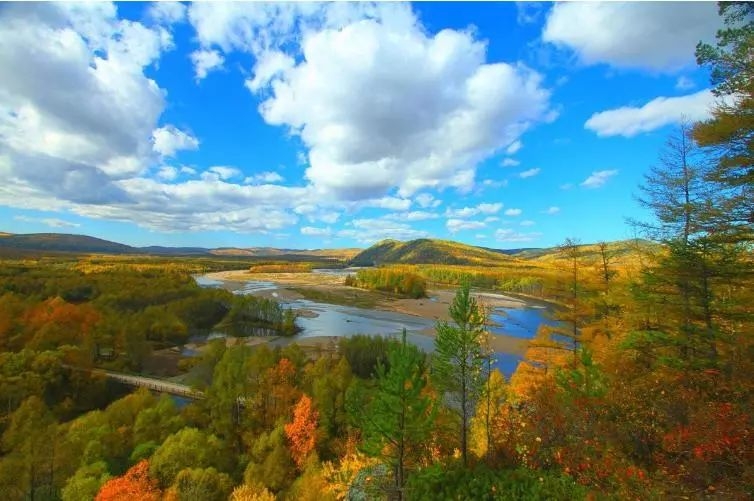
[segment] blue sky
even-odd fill
[[[713,102],[706,71],[695,66],[693,54],[697,40],[711,41],[720,24],[714,3],[333,3],[158,3],[0,4],[0,230],[18,233],[57,231],[86,234],[134,245],[208,246],[363,247],[384,238],[436,237],[496,248],[553,246],[572,236],[586,242],[633,237],[625,219],[647,217],[632,199],[644,172],[656,161],[663,142],[681,118],[705,119]]]

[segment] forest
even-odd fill
[[[184,366],[205,398],[189,401],[116,386],[96,373],[71,369],[96,367],[142,372],[158,352],[181,346],[192,336],[223,328],[242,336],[262,327],[283,336],[296,333],[296,316],[273,300],[199,287],[191,276],[208,270],[237,268],[241,261],[116,256],[6,255],[0,268],[0,492],[6,500],[331,500],[384,499],[412,500],[575,499],[751,499],[754,495],[754,233],[754,4],[720,3],[720,13],[726,24],[714,45],[698,44],[697,61],[710,69],[715,94],[735,97],[719,103],[709,121],[679,125],[637,189],[637,197],[653,218],[631,223],[651,245],[637,245],[627,254],[604,242],[587,246],[568,238],[553,255],[531,259],[524,269],[425,264],[359,273],[353,284],[421,297],[426,281],[455,287],[448,321],[437,321],[433,353],[427,354],[407,342],[406,334],[397,338],[358,336],[340,341],[335,349],[307,351],[295,344],[280,347],[235,345],[217,339]],[[555,327],[542,327],[510,381],[493,368],[485,306],[473,294],[475,288],[510,291],[556,302]]]

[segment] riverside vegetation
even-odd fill
[[[275,305],[195,286],[190,274],[240,263],[180,258],[39,256],[5,257],[0,273],[0,489],[3,499],[122,500],[423,499],[645,499],[694,498],[747,499],[754,496],[754,381],[754,314],[752,170],[754,29],[751,3],[724,3],[720,11],[727,23],[715,46],[698,45],[698,62],[710,66],[716,93],[737,96],[716,109],[709,121],[681,126],[637,193],[654,218],[633,223],[652,244],[584,246],[570,239],[554,252],[515,257],[491,270],[487,263],[413,263],[392,271],[459,286],[447,321],[437,324],[436,352],[430,357],[402,340],[362,337],[341,340],[336,350],[307,353],[295,344],[282,348],[235,346],[218,339],[183,367],[207,397],[181,406],[143,390],[117,395],[96,375],[67,368],[73,365],[139,370],[149,361],[150,351],[181,344],[193,333],[245,322],[278,328],[280,321]],[[543,297],[559,303],[556,326],[541,329],[510,382],[491,367],[483,308],[469,292],[470,283]],[[383,273],[375,270],[365,284]],[[479,259],[493,259],[482,249]]]

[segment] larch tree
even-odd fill
[[[749,242],[754,238],[754,132],[754,40],[754,2],[719,2],[719,13],[723,17],[724,27],[717,32],[715,45],[700,42],[696,49],[697,63],[710,69],[713,92],[719,98],[713,109],[711,118],[695,125],[693,132],[696,141],[711,152],[716,163],[707,176],[718,184],[724,195],[716,212],[715,231],[730,241]]]
[[[316,444],[319,414],[313,405],[312,399],[308,395],[303,394],[293,409],[293,420],[284,426],[285,433],[288,440],[291,456],[299,469],[303,470],[305,462],[308,457],[314,449]]]
[[[432,399],[425,391],[428,381],[423,355],[415,346],[408,344],[404,328],[401,344],[390,345],[387,368],[381,361],[377,366],[376,387],[370,397],[355,391],[349,394],[349,409],[356,422],[360,422],[363,435],[362,449],[369,455],[380,459],[392,468],[395,493],[398,499],[402,499],[407,470],[413,467],[420,456],[423,444],[428,438],[432,429],[435,412],[435,407]]]
[[[475,298],[470,295],[470,284],[465,282],[457,292],[448,310],[453,323],[439,321],[436,326],[435,351],[433,357],[433,375],[438,389],[444,392],[450,402],[450,408],[459,415],[461,423],[460,448],[463,465],[467,464],[470,421],[485,385],[484,365],[487,354],[484,347],[485,326],[486,322],[485,313]]]

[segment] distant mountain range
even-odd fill
[[[280,249],[265,247],[237,248],[218,248],[214,249],[199,247],[172,247],[158,246],[136,247],[84,235],[55,233],[13,234],[0,232],[0,248],[39,251],[83,253],[126,254],[189,256],[267,257],[290,255],[337,258],[347,260],[359,253],[362,249]]]
[[[236,248],[171,247],[159,246],[135,247],[84,235],[54,233],[14,234],[0,232],[0,248],[37,251],[84,253],[161,255],[176,256],[272,257],[295,256],[310,256],[320,258],[333,258],[346,261],[355,266],[371,266],[383,264],[434,264],[491,266],[500,265],[519,259],[557,259],[557,248],[523,248],[502,250],[469,245],[458,242],[438,239],[418,239],[405,242],[390,239],[381,241],[366,249],[347,248],[343,249],[297,249],[262,247]],[[626,241],[609,243],[610,248],[618,253],[631,252],[632,246]],[[582,245],[585,254],[597,253],[596,245]],[[640,245],[655,245],[645,241],[638,241]]]

